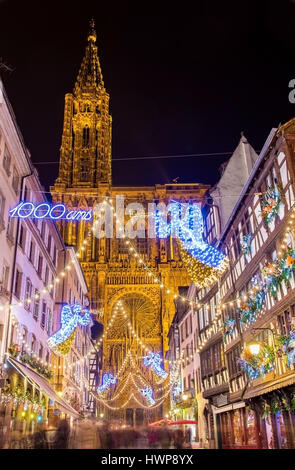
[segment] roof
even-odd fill
[[[250,186],[253,180],[260,165],[263,160],[271,142],[273,139],[277,131],[277,128],[273,128],[270,133],[257,159],[253,167],[249,177],[236,203],[219,239],[220,244],[227,231],[231,227],[233,218],[234,218],[239,208],[241,202],[247,193]]]

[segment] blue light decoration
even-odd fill
[[[55,220],[59,220],[62,219],[74,221],[81,220],[87,221],[92,219],[93,216],[92,209],[86,210],[68,210],[64,204],[57,204],[51,205],[47,203],[41,203],[36,205],[30,202],[23,201],[9,211],[10,218],[17,217],[24,219],[29,218],[42,219],[47,218]]]
[[[223,340],[224,344],[226,342],[226,338],[228,335],[232,337],[234,333],[235,321],[235,319],[233,318],[228,318],[230,319],[226,319],[222,324],[222,328]]]
[[[142,396],[143,395],[148,401],[150,406],[154,405],[155,403],[155,401],[153,397],[153,390],[149,387],[145,387],[147,388],[141,389]]]
[[[110,373],[104,373],[102,377],[102,385],[98,387],[98,393],[102,393],[109,387],[117,382],[117,378],[112,375],[114,374]]]
[[[242,235],[240,241],[241,251],[243,255],[248,256],[250,255],[251,251],[251,243],[253,236],[250,232],[249,234]]]
[[[63,305],[61,312],[61,327],[59,330],[49,337],[47,341],[50,348],[57,354],[61,356],[68,354],[71,348],[75,338],[76,330],[78,325],[86,326],[90,323],[91,319],[91,313],[87,308],[83,308],[80,304],[76,303],[73,305]]]
[[[228,264],[228,258],[220,251],[206,243],[203,238],[204,228],[203,218],[199,204],[182,204],[178,202],[169,205],[168,210],[171,215],[171,221],[168,225],[164,219],[164,214],[158,210],[155,217],[156,221],[156,233],[159,238],[166,238],[169,234],[177,239],[180,252],[184,265],[193,282],[200,288],[210,284],[216,280],[224,271]],[[182,208],[186,209],[183,212]]]
[[[148,367],[149,365],[153,369],[156,374],[162,378],[166,378],[168,374],[167,373],[161,366],[162,359],[159,353],[155,353],[151,352],[147,355],[149,356],[144,356],[144,365]]]
[[[279,356],[285,355],[286,360],[288,368],[290,365],[295,363],[295,334],[294,323],[292,329],[292,322],[291,325],[291,330],[289,334],[287,335],[280,335],[278,339],[278,343],[279,347],[278,352]]]
[[[174,401],[177,399],[182,392],[182,386],[181,379],[180,376],[176,384],[173,386],[172,391],[172,397]]]

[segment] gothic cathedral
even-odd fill
[[[135,424],[151,421],[163,416],[169,385],[169,374],[164,382],[149,368],[145,366],[142,360],[148,349],[159,353],[164,359],[164,369],[169,372],[169,366],[165,360],[165,354],[168,346],[167,335],[175,311],[174,298],[180,287],[189,285],[189,280],[182,264],[175,239],[139,238],[134,239],[133,243],[145,266],[128,249],[124,239],[118,238],[97,238],[91,230],[92,221],[66,221],[59,226],[65,243],[78,247],[86,239],[85,247],[80,258],[89,290],[89,296],[92,310],[97,313],[97,320],[104,325],[102,374],[109,372],[118,377],[116,384],[109,389],[98,404],[98,410],[110,418]],[[140,202],[146,209],[149,203],[168,203],[172,199],[182,201],[201,201],[209,186],[200,184],[169,184],[140,187],[112,186],[111,146],[112,142],[112,118],[109,112],[109,95],[105,88],[96,45],[97,38],[93,21],[90,26],[86,49],[73,91],[65,96],[64,118],[58,178],[51,190],[53,200],[64,203],[70,208],[88,209],[103,201],[106,196],[115,200],[117,195],[124,196],[126,205],[131,202]],[[151,406],[141,393],[142,388],[151,388],[154,392],[155,406]],[[120,311],[114,317],[114,312],[119,300],[124,307],[125,313]],[[149,276],[146,267],[155,274]],[[106,330],[112,316],[111,327]]]

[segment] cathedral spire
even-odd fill
[[[62,141],[60,152],[60,161],[59,174],[57,184],[64,184],[69,187],[80,187],[97,188],[100,184],[111,185],[111,140],[112,118],[109,112],[109,94],[105,91],[97,50],[96,42],[97,38],[94,21],[91,19],[86,49],[75,85],[73,93],[67,93],[65,97],[64,119]]]
[[[88,42],[86,48],[84,57],[79,71],[74,90],[76,95],[79,91],[87,91],[85,92],[97,91],[104,88],[104,83],[99,60],[98,56],[96,43],[97,37],[94,19],[90,19],[90,23],[88,37]]]
[[[91,41],[96,42],[97,36],[95,28],[95,22],[93,18],[92,18],[89,23],[89,30],[88,37],[88,41]]]

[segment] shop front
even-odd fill
[[[24,437],[35,433],[45,426],[48,429],[56,427],[60,418],[80,418],[80,414],[56,394],[49,382],[39,374],[15,359],[9,358],[6,363],[5,375],[6,377],[2,384],[0,391],[0,448],[3,448],[8,442],[21,440]]]
[[[260,448],[267,449],[295,449],[295,385],[290,386],[269,391],[258,396],[253,396],[247,400],[250,405],[255,411],[260,440]]]
[[[259,448],[259,433],[255,411],[248,406],[243,402],[227,406],[222,409],[214,410],[216,419],[216,423],[218,447],[224,449],[254,449]]]

